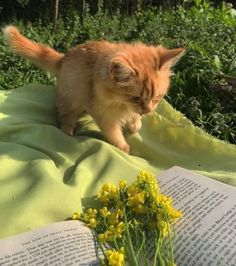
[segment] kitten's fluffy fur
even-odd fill
[[[122,132],[123,128],[127,127],[131,133],[137,132],[141,127],[141,116],[150,112],[155,109],[158,103],[166,94],[169,86],[171,73],[171,68],[182,55],[185,50],[181,48],[169,50],[161,46],[147,46],[141,43],[130,44],[120,43],[112,43],[105,41],[91,42],[79,45],[71,49],[64,55],[44,45],[33,42],[21,35],[17,28],[13,26],[7,26],[3,30],[12,51],[19,55],[23,56],[35,64],[44,69],[56,74],[57,78],[57,108],[60,127],[66,134],[73,135],[77,119],[85,112],[90,114],[96,122],[109,142],[124,151],[129,153],[129,146],[126,142]]]

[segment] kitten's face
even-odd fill
[[[170,84],[171,68],[181,56],[185,50],[180,48],[178,49],[169,50],[162,47],[146,47],[134,55],[135,54],[129,56],[121,54],[112,61],[111,66],[111,73],[112,79],[116,88],[116,100],[126,105],[135,112],[141,115],[146,114],[156,109],[157,106],[160,101],[167,93]]]
[[[151,73],[143,79],[139,77],[136,81],[135,85],[132,84],[129,88],[126,88],[126,92],[124,94],[127,103],[132,110],[141,115],[146,114],[156,109],[157,106],[160,101],[167,93],[169,85],[169,75],[166,73],[160,73],[153,71],[155,73]]]

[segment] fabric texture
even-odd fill
[[[106,142],[102,134],[90,116],[86,116],[79,120],[75,137],[68,136],[59,130],[55,109],[55,90],[54,86],[29,85],[24,87],[8,91],[0,91],[0,165],[1,169],[0,178],[0,237],[12,235],[50,223],[64,220],[74,212],[79,210],[91,200],[103,183],[108,182],[116,183],[121,179],[126,179],[130,182],[134,180],[138,172],[142,169],[149,170],[158,176],[158,173],[171,167],[177,165],[231,185],[236,186],[236,146],[218,140],[210,136],[200,129],[193,126],[191,122],[180,113],[174,109],[164,100],[160,104],[157,111],[143,118],[143,125],[140,132],[128,137],[128,141],[131,146],[131,155],[128,155]]]

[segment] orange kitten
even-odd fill
[[[57,110],[60,127],[66,134],[73,135],[76,124],[78,118],[85,113],[89,113],[94,119],[108,141],[125,152],[129,153],[129,147],[123,135],[123,128],[127,127],[131,133],[137,132],[141,127],[141,116],[150,112],[156,108],[158,103],[166,94],[169,86],[171,73],[171,68],[183,54],[184,49],[180,48],[171,50],[167,49],[162,46],[148,46],[141,43],[130,44],[120,43],[112,43],[104,41],[90,42],[76,46],[70,50],[64,55],[44,45],[33,42],[21,35],[17,28],[13,26],[7,26],[3,30],[12,51],[19,55],[23,56],[35,64],[44,69],[56,74],[57,78]]]

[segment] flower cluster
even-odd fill
[[[118,185],[110,184],[104,184],[99,191],[97,198],[101,204],[101,208],[95,209],[89,208],[82,214],[73,214],[72,219],[76,219],[84,221],[88,226],[96,232],[97,239],[104,256],[102,263],[106,265],[120,266],[126,263],[129,265],[140,265],[140,261],[145,262],[148,266],[151,259],[156,266],[158,262],[162,265],[174,265],[173,255],[173,251],[170,234],[172,221],[182,215],[180,211],[176,210],[172,205],[172,198],[160,193],[160,189],[155,176],[147,171],[141,171],[137,176],[136,180],[132,184],[128,185],[126,181],[120,181]],[[154,247],[154,253],[150,252],[149,247]],[[150,241],[154,242],[150,246]]]

